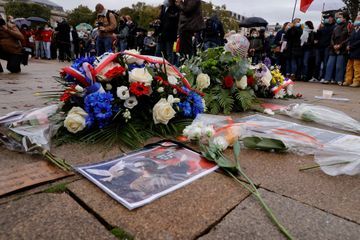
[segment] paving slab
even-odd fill
[[[1,205],[0,206],[1,217],[0,220],[0,239],[32,239],[36,240],[43,239],[92,239],[96,240],[103,239],[116,239],[112,234],[91,215],[87,212],[75,201],[68,195],[64,193],[62,194],[37,194]]]
[[[346,220],[304,204],[268,191],[260,190],[262,196],[277,216],[281,223],[285,226],[295,239],[319,239],[336,240],[340,239],[345,240],[355,240],[359,239],[360,233],[360,225]],[[201,240],[230,239],[286,239],[272,223],[255,198],[248,197],[230,213],[206,235],[200,238]]]
[[[359,184],[360,176],[337,176],[335,177],[327,175],[320,170],[311,170],[300,173],[299,168],[314,164],[313,156],[299,156],[288,153],[281,154],[264,152],[253,150],[244,150],[241,152],[240,159],[241,165],[247,174],[254,182],[262,187],[277,193],[316,207],[353,221],[360,223],[360,186]],[[230,157],[232,153],[230,151],[226,153]]]
[[[111,225],[119,227],[139,239],[154,239],[158,240],[165,239],[179,239],[183,240],[188,239],[193,239],[200,235],[219,220],[244,199],[248,196],[248,192],[229,178],[219,173],[213,173],[190,184],[143,207],[130,211],[111,198],[109,196],[87,180],[78,181],[69,185],[68,189],[89,207]]]

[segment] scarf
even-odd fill
[[[306,27],[305,27],[303,31],[303,33],[301,37],[301,46],[302,46],[308,41],[309,35],[313,30]]]

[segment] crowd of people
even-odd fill
[[[137,49],[143,54],[164,57],[172,64],[179,65],[182,59],[188,58],[195,54],[199,47],[203,50],[224,45],[227,36],[236,33],[235,30],[225,34],[223,24],[216,15],[203,19],[200,0],[165,0],[161,7],[160,16],[151,23],[147,30],[137,25],[130,16],[118,16],[114,11],[108,10],[101,4],[97,4],[95,9],[97,18],[93,31],[79,33],[63,19],[54,29],[47,25],[32,30],[24,24],[19,30],[10,19],[6,22],[0,18],[0,46],[7,46],[12,38],[13,45],[11,48],[5,47],[0,47],[0,57],[8,61],[8,71],[13,72],[20,72],[20,63],[26,63],[23,50],[37,58],[66,60],[70,61],[80,56],[98,56],[106,52],[123,51],[129,49]],[[269,30],[262,28],[256,28],[250,29],[247,35],[250,45],[248,54],[253,64],[270,60],[273,65],[279,66],[284,75],[294,80],[327,83],[334,83],[341,85],[360,86],[360,16],[352,24],[346,12],[328,12],[323,15],[323,21],[317,30],[311,21],[302,22],[298,17],[291,22],[284,23],[281,29]],[[10,54],[8,49],[14,49]]]

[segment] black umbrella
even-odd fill
[[[44,19],[39,17],[28,17],[27,20],[32,22],[47,23],[47,20]]]
[[[268,23],[265,19],[258,17],[248,17],[250,18],[246,18],[241,22],[240,22],[239,26],[242,27],[248,28],[255,27],[265,27],[269,24]]]

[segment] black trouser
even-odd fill
[[[62,61],[67,60],[71,60],[71,53],[70,42],[59,42],[59,60]]]
[[[179,51],[182,56],[183,57],[190,58],[194,55],[194,51],[192,39],[194,33],[190,31],[185,31],[180,34],[180,51]]]
[[[7,61],[7,70],[11,72],[12,73],[17,73],[21,72],[20,63],[21,65],[22,59],[22,55],[20,54],[13,54],[2,52],[0,50],[0,59],[3,59]],[[3,68],[2,70],[1,62],[0,64],[0,72],[2,72]]]

